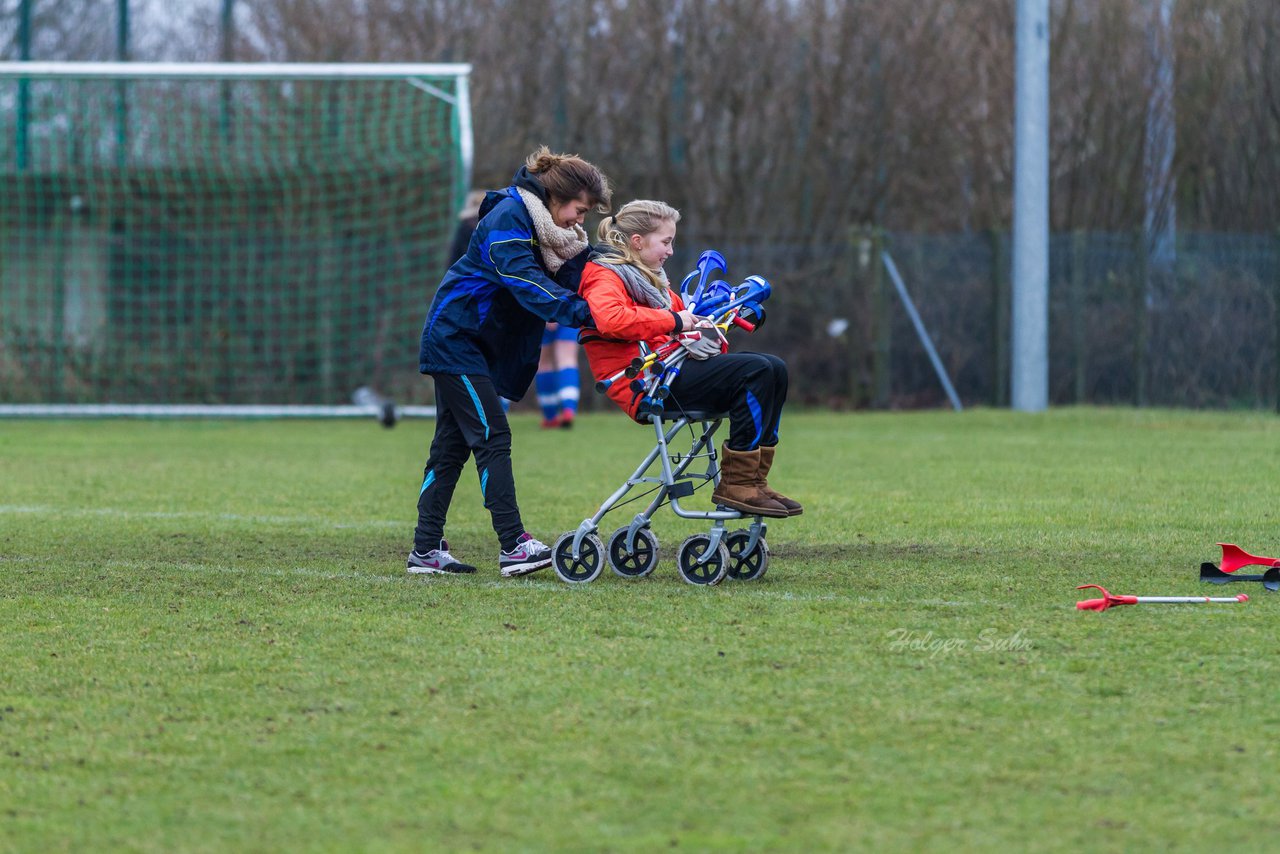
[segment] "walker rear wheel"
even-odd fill
[[[652,573],[658,562],[658,538],[648,527],[637,529],[634,540],[634,551],[628,553],[626,543],[629,526],[624,526],[615,531],[609,538],[607,554],[610,567],[617,575],[628,578],[639,578],[647,576]]]
[[[704,586],[716,585],[725,578],[730,560],[728,551],[723,542],[719,544],[714,552],[710,554],[705,562],[698,562],[709,550],[711,539],[708,534],[695,534],[685,540],[678,551],[677,562],[681,577],[690,584]]]
[[[769,549],[763,536],[756,541],[755,545],[749,552],[744,551],[751,538],[751,532],[745,528],[726,533],[723,541],[728,551],[730,562],[726,575],[731,579],[741,581],[751,581],[761,579],[767,571],[769,560]]]
[[[588,534],[581,540],[578,558],[573,557],[573,543],[577,531],[571,531],[559,536],[553,548],[553,566],[557,575],[562,581],[572,584],[580,584],[592,582],[601,574],[604,563],[604,547],[599,537],[594,534]]]

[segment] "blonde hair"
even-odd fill
[[[525,165],[528,171],[537,177],[554,202],[564,203],[577,199],[579,195],[585,194],[590,204],[600,213],[607,212],[611,203],[612,189],[606,176],[595,166],[577,155],[554,153],[544,144],[528,156]]]
[[[633,200],[621,206],[617,212],[601,221],[597,231],[597,239],[608,247],[600,260],[612,264],[628,264],[641,270],[655,286],[666,286],[662,277],[643,263],[630,244],[630,236],[635,235],[646,235],[656,231],[663,222],[678,223],[681,215],[678,210],[663,202],[652,200]]]

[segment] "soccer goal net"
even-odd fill
[[[359,415],[381,395],[406,404],[426,404],[427,386],[416,373],[417,337],[428,297],[447,264],[446,250],[470,181],[471,139],[467,64],[365,65],[70,63],[0,63],[0,414],[163,414]]]

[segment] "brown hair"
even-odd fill
[[[553,202],[562,203],[574,200],[584,193],[591,204],[599,213],[607,213],[611,202],[612,192],[608,179],[597,167],[576,155],[552,153],[546,145],[540,147],[526,158],[526,167],[530,173],[534,174],[547,190]]]

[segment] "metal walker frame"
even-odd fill
[[[740,580],[755,580],[765,575],[768,557],[765,519],[757,514],[747,528],[727,532],[725,522],[746,517],[737,510],[724,508],[708,511],[686,509],[680,502],[695,492],[695,479],[718,485],[720,476],[714,434],[728,414],[691,410],[674,414],[669,419],[660,411],[644,416],[654,427],[656,444],[626,481],[601,504],[597,512],[557,540],[553,553],[553,565],[559,578],[569,583],[586,583],[598,577],[606,560],[618,575],[635,578],[649,575],[657,561],[657,540],[650,527],[653,516],[664,503],[670,503],[673,513],[682,518],[712,521],[709,532],[688,537],[677,552],[677,562],[682,578],[692,584],[713,585],[728,577]],[[597,534],[602,518],[619,506],[631,490],[646,484],[657,485],[656,493],[645,509],[610,537],[607,551]],[[696,436],[687,454],[672,454],[671,442],[685,428],[691,428]],[[689,471],[700,458],[708,460],[705,472]],[[655,462],[660,461],[660,470],[651,476],[649,472]]]

